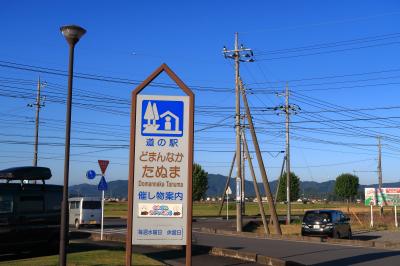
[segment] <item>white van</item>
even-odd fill
[[[83,225],[94,225],[97,227],[101,227],[102,204],[100,197],[74,197],[69,199],[69,224],[74,226],[78,229]]]

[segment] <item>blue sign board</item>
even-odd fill
[[[184,105],[183,101],[154,100],[142,100],[141,132],[142,136],[154,136],[177,137],[183,137],[183,119],[184,121],[183,113],[183,109]]]
[[[94,179],[96,176],[96,174],[94,170],[88,170],[86,174],[86,177],[89,179]]]
[[[108,186],[104,176],[102,176],[100,181],[98,185],[98,190],[103,191],[107,190],[108,188]]]

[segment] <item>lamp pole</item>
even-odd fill
[[[86,30],[79,26],[73,25],[68,25],[66,26],[62,26],[60,30],[67,41],[69,45],[69,63],[68,86],[67,102],[66,121],[66,129],[65,150],[64,173],[63,197],[62,201],[61,212],[60,239],[59,260],[59,265],[64,266],[66,265],[66,260],[68,241],[68,207],[68,192],[69,170],[70,148],[71,117],[72,97],[73,70],[74,56],[74,48],[76,44],[79,40],[86,32]]]

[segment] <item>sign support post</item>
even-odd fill
[[[227,199],[227,213],[226,220],[230,219],[229,218],[228,216],[229,212],[229,195],[233,194],[232,193],[232,191],[229,185],[228,185],[226,190],[225,192]]]
[[[374,225],[373,210],[373,206],[371,203],[370,208],[370,227],[373,227]]]
[[[229,216],[229,195],[228,194],[226,195],[227,199],[227,212],[226,219],[228,222]]]
[[[101,235],[100,239],[103,240],[104,224],[104,206],[105,194],[105,190],[107,190],[108,186],[104,176],[105,173],[109,162],[108,160],[98,160],[99,165],[102,173],[102,176],[100,181],[98,185],[98,190],[101,190],[102,192],[102,206],[101,225]]]
[[[101,240],[103,240],[103,235],[104,225],[103,227],[104,223],[104,193],[105,195],[104,190],[102,190],[102,209],[101,224]]]
[[[125,265],[130,266],[132,262],[132,245],[186,245],[186,265],[191,266],[192,230],[192,183],[193,161],[194,109],[194,94],[165,63],[158,68],[132,92],[129,166],[128,187],[128,216]],[[164,71],[187,96],[171,96],[167,93],[160,95],[138,94]]]
[[[380,210],[385,206],[393,206],[394,208],[395,227],[398,228],[397,211],[397,206],[400,201],[400,188],[398,187],[392,188],[394,187],[387,187],[383,188],[365,188],[365,205],[371,205],[371,222],[370,226],[373,227],[373,211],[372,206],[379,206]]]

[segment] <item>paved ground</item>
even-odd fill
[[[212,234],[194,233],[194,240],[196,244],[203,245],[207,245],[225,248],[238,249],[242,251],[253,252],[268,256],[286,260],[290,260],[308,265],[351,265],[355,264],[360,265],[399,265],[400,259],[400,251],[382,250],[383,249],[355,247],[322,243],[312,243],[281,240],[261,239],[226,236]]]
[[[371,232],[355,232],[354,235],[354,239],[365,240],[382,241],[386,241],[400,243],[400,231],[392,232],[394,231],[373,231]]]
[[[193,239],[195,244],[205,246],[235,249],[248,252],[253,252],[272,257],[290,260],[309,265],[377,265],[381,266],[386,265],[400,265],[400,251],[379,249],[375,248],[354,247],[343,245],[335,245],[324,243],[314,243],[280,240],[247,238],[201,233],[198,229],[207,225],[226,229],[232,226],[226,221],[214,218],[212,219],[197,219],[193,226]],[[356,234],[356,237],[360,239],[377,241],[379,238],[383,241],[389,239],[396,242],[400,242],[400,234],[382,231]],[[110,225],[105,225],[105,233],[110,234],[118,234],[125,235],[126,231],[124,221],[120,221],[118,226],[114,225],[119,221],[106,221]],[[85,229],[91,231],[99,232],[99,229]]]
[[[226,218],[196,218],[193,223],[193,231],[200,231],[200,228],[204,227],[220,229],[236,231],[236,220],[232,219],[227,221]],[[385,241],[396,242],[400,243],[400,229],[396,232],[386,231],[375,231],[371,232],[363,231],[353,233],[354,239],[361,240]],[[107,218],[109,219],[105,219],[105,228],[110,232],[121,233],[125,233],[126,224],[126,220],[117,218],[113,219]],[[246,223],[255,219],[250,217],[243,220],[243,224],[246,225]],[[96,230],[94,231],[98,232],[101,230]]]

